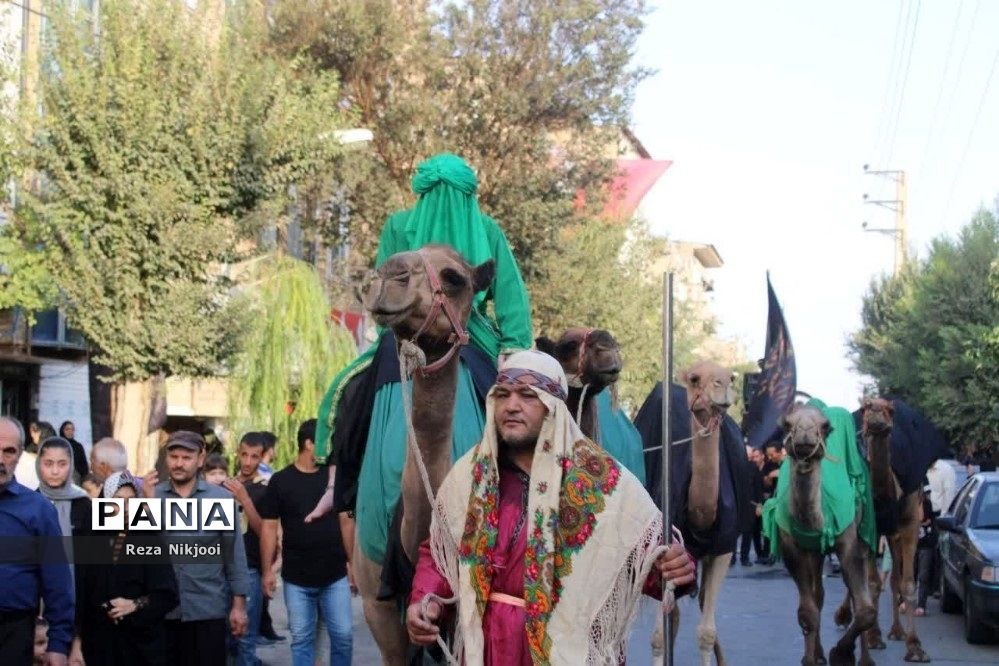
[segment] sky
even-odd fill
[[[894,246],[891,236],[863,231],[861,223],[892,228],[894,213],[862,202],[865,191],[874,199],[894,199],[894,183],[863,172],[863,166],[907,170],[909,247],[924,258],[933,237],[956,234],[981,206],[993,208],[999,189],[999,5],[989,0],[909,1],[840,0],[834,3],[779,1],[664,0],[653,3],[635,61],[657,71],[638,86],[633,113],[633,130],[654,157],[674,162],[641,206],[653,230],[677,240],[714,243],[726,265],[714,272],[714,307],[721,335],[740,338],[752,360],[763,356],[767,317],[766,270],[781,302],[796,355],[799,389],[850,409],[857,407],[863,379],[851,367],[844,342],[859,327],[862,299],[873,277],[892,270]]]

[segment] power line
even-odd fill
[[[953,109],[964,70],[964,66],[976,25],[976,21],[981,5],[981,0],[978,0],[971,21],[967,37],[966,38],[956,73],[956,77],[952,91],[948,101],[947,109],[943,117],[940,127],[945,128],[949,122]]]
[[[928,158],[938,115],[950,67],[951,58],[960,20],[963,10],[964,0],[961,0],[958,7],[947,51],[945,63],[937,96],[927,133],[927,138],[922,158],[920,164],[919,173],[922,173]],[[973,28],[974,22],[971,23]]]
[[[918,0],[913,25],[904,75],[901,84],[898,105],[896,111],[895,119],[891,137],[888,147],[888,155],[884,162],[885,166],[891,163],[895,146],[904,100],[914,47],[915,42],[917,35],[922,0]]]
[[[945,220],[949,212],[955,190],[975,133],[977,126],[986,103],[992,80],[999,62],[999,49],[997,49],[983,92],[982,96],[963,151],[956,170],[941,220]]]
[[[878,154],[882,141],[883,135],[887,127],[886,121],[889,116],[894,97],[895,83],[897,78],[896,65],[896,59],[900,68],[901,62],[901,54],[905,49],[899,49],[899,36],[901,31],[903,11],[907,5],[900,2],[893,43],[892,54],[885,86],[886,94],[879,117],[879,121],[874,146],[874,154]],[[908,24],[908,14],[904,23]]]
[[[34,9],[28,6],[19,3],[12,0],[0,0],[1,1],[7,4],[20,8],[25,11],[29,12],[44,18],[49,19],[50,17],[43,12]]]

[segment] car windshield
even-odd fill
[[[974,522],[974,527],[980,529],[999,529],[999,483],[990,483],[981,489],[982,495]]]

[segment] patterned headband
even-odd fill
[[[559,382],[540,373],[532,370],[520,368],[509,368],[503,370],[497,375],[496,384],[521,384],[533,386],[541,389],[549,393],[555,397],[563,401],[567,400],[567,394]]]

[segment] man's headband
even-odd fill
[[[558,381],[533,370],[511,367],[500,371],[496,379],[496,385],[529,385],[545,391],[563,401],[567,400],[568,395]]]

